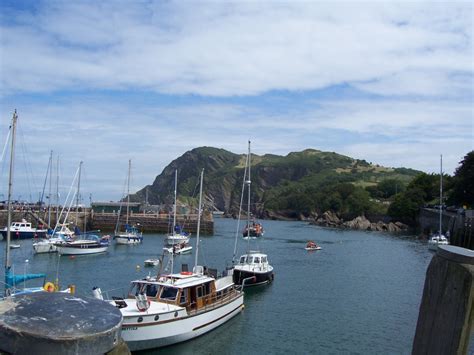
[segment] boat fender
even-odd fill
[[[179,274],[184,275],[191,275],[194,273],[187,271],[183,271]]]
[[[51,282],[46,282],[44,286],[43,287],[44,290],[48,292],[54,292],[55,290],[55,285]]]

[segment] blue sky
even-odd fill
[[[201,146],[212,146],[243,154],[249,138],[255,154],[272,153],[282,155],[309,148],[335,152],[389,167],[407,167],[429,172],[439,172],[439,155],[443,154],[444,170],[450,175],[474,145],[473,100],[473,5],[468,2],[277,2],[123,1],[4,1],[0,5],[0,136],[3,147],[13,110],[17,108],[19,116],[19,146],[16,172],[14,197],[36,199],[42,187],[50,152],[60,159],[60,190],[68,189],[80,160],[85,161],[81,191],[94,200],[117,200],[123,195],[128,162],[132,158],[132,192],[152,183],[167,164],[190,149]],[[6,193],[6,159],[2,163],[2,194]]]

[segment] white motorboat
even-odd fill
[[[273,268],[268,261],[267,255],[256,251],[249,251],[248,253],[241,256],[238,264],[235,265],[232,272],[234,283],[243,286],[243,287],[254,286],[270,283],[274,280]]]
[[[219,279],[203,274],[203,268],[198,266],[194,272],[183,272],[154,278],[150,277],[142,280],[133,281],[131,291],[126,299],[110,301],[119,308],[123,315],[122,336],[131,351],[142,350],[165,346],[188,340],[203,334],[219,326],[239,313],[244,308],[243,297],[243,292],[236,288],[230,275]]]
[[[32,224],[24,219],[20,222],[12,222],[10,226],[11,239],[19,239],[38,238],[44,238],[47,232],[47,229],[40,229],[32,227]],[[0,230],[2,237],[6,238],[7,231],[7,227]]]
[[[322,249],[321,246],[317,245],[315,242],[311,241],[309,241],[306,246],[305,249],[305,250],[309,251],[320,250]]]
[[[21,245],[19,244],[10,244],[10,249],[17,249],[21,247]]]
[[[243,292],[233,283],[232,276],[216,277],[218,271],[209,269],[197,265],[199,245],[199,235],[201,211],[203,172],[201,174],[201,182],[199,202],[199,213],[197,230],[195,264],[192,272],[186,271],[132,281],[132,286],[127,298],[123,299],[114,298],[111,303],[119,308],[123,316],[122,331],[122,337],[132,351],[142,350],[165,346],[185,341],[194,338],[212,330],[238,314],[244,308],[243,297]],[[173,259],[171,255],[171,266]]]
[[[189,253],[192,251],[192,246],[189,246],[191,245],[184,243],[180,243],[182,244],[177,244],[170,247],[164,247],[163,249],[164,253],[177,255]]]
[[[144,261],[144,265],[147,266],[158,266],[160,263],[160,259],[154,258],[149,258],[151,259],[147,259]]]

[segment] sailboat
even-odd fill
[[[214,272],[198,264],[199,238],[202,198],[203,170],[200,179],[200,193],[196,245],[195,264],[191,272],[186,269],[175,274],[172,269],[170,274],[164,274],[133,281],[128,296],[124,299],[114,299],[111,303],[120,309],[123,316],[122,331],[122,337],[131,351],[143,350],[165,346],[189,340],[208,332],[219,326],[238,314],[244,308],[243,293],[234,283],[231,275],[218,278]]]
[[[450,243],[446,237],[442,232],[442,220],[443,208],[442,210],[443,204],[443,183],[442,154],[440,157],[440,191],[439,214],[439,230],[431,235],[428,241],[428,249],[436,251],[439,245],[447,245]]]
[[[181,226],[176,224],[176,220],[177,210],[176,212],[177,204],[177,170],[175,170],[175,180],[174,195],[173,218],[172,233],[165,238],[165,243],[169,245],[184,244],[188,243],[190,237],[189,233],[185,232]]]
[[[231,272],[235,284],[243,285],[241,287],[254,286],[269,283],[274,279],[273,267],[269,263],[267,255],[255,250],[250,250],[250,240],[249,240],[246,254],[241,255],[238,264],[235,264]],[[248,145],[248,151],[244,174],[244,180],[242,192],[242,197],[243,197],[245,185],[247,185],[248,190],[247,217],[247,230],[249,230],[250,224],[250,212],[251,162],[251,154],[250,147],[251,143],[249,140]],[[237,243],[237,234],[234,252],[234,257],[236,251]],[[239,217],[242,204],[243,198],[241,199],[239,214]],[[246,178],[248,172],[248,180]]]
[[[15,109],[10,127],[11,133],[11,147],[10,154],[9,175],[8,186],[7,207],[8,223],[6,229],[5,266],[5,283],[4,296],[15,296],[20,294],[50,290],[54,291],[56,287],[51,283],[45,283],[43,287],[26,288],[18,289],[16,286],[28,280],[43,278],[43,279],[47,276],[43,273],[37,274],[27,274],[27,273],[15,275],[12,269],[10,254],[11,244],[12,206],[11,199],[13,187],[14,157],[16,128],[18,117]],[[49,288],[52,284],[53,289]]]
[[[101,253],[106,252],[109,246],[109,237],[107,236],[101,237],[92,231],[88,232],[81,232],[77,224],[74,231],[74,234],[71,239],[63,240],[55,244],[58,253],[62,255],[81,255]],[[78,169],[79,175],[76,193],[77,200],[76,201],[76,224],[78,220],[79,204],[79,195],[81,170],[83,162],[81,161]]]
[[[129,225],[129,215],[130,193],[130,184],[131,164],[131,160],[129,160],[128,176],[127,181],[127,200],[126,215],[125,232],[119,232],[119,228],[120,210],[119,212],[115,231],[114,235],[114,239],[117,244],[138,244],[143,241],[143,237],[142,233],[138,230],[137,226]]]

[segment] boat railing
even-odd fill
[[[233,285],[227,289],[227,293],[220,295],[215,295],[205,298],[204,305],[198,308],[196,302],[191,303],[187,308],[188,310],[188,314],[193,315],[211,310],[217,308],[226,303],[230,301],[235,299],[240,296],[241,292],[237,286]]]

